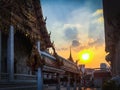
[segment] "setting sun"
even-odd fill
[[[82,59],[84,60],[88,60],[90,57],[91,56],[87,53],[86,53],[82,55]]]
[[[86,63],[90,61],[93,57],[93,52],[89,50],[81,50],[83,51],[79,52],[78,56],[80,60],[81,63]]]

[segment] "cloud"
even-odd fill
[[[94,47],[98,47],[100,45],[104,44],[104,39],[103,16],[103,11],[102,9],[98,9],[90,10],[92,9],[86,6],[84,7],[79,7],[81,8],[72,9],[69,13],[66,9],[66,7],[63,11],[62,9],[56,10],[55,11],[56,14],[52,14],[54,13],[52,12],[46,15],[49,15],[47,22],[48,27],[47,25],[49,31],[51,31],[51,38],[54,42],[55,40],[55,44],[57,51],[61,51],[66,50],[67,52],[67,47],[71,45],[71,42],[73,47],[77,52],[79,50],[86,49]],[[52,10],[54,9],[50,9],[50,11]],[[61,15],[62,13],[62,17]]]
[[[98,36],[98,37],[95,38],[93,37],[93,38],[89,38],[84,43],[81,43],[77,41],[78,40],[74,41],[74,44],[73,44],[73,42],[72,43],[73,45],[72,45],[75,48],[73,49],[75,52],[78,52],[79,50],[89,49],[90,48],[98,49],[99,47],[104,46],[104,37],[103,37],[103,34],[101,33]],[[75,44],[75,45],[74,45]]]
[[[72,42],[72,46],[75,47],[76,47],[80,45],[80,42],[76,40],[73,40]]]
[[[57,51],[67,51],[69,49],[67,48],[64,47],[60,48],[56,48]]]
[[[97,19],[98,23],[103,23],[104,21],[103,16],[102,16]]]
[[[97,16],[103,14],[103,9],[97,9],[93,14],[93,16]]]
[[[89,46],[84,44],[79,44],[79,46],[75,47],[73,47],[73,49],[76,53],[77,52],[81,51],[85,49],[89,49],[91,47],[87,47]]]
[[[78,33],[78,32],[76,27],[69,27],[65,29],[64,32],[64,37],[68,40],[70,40],[77,39]]]
[[[75,35],[77,36],[76,38],[78,39],[72,39],[73,41],[72,40],[72,45],[74,49],[74,51],[78,52],[80,50],[92,48],[96,48],[102,45],[104,45],[104,30],[103,23],[104,25],[103,20],[103,10],[101,9],[96,10],[95,12],[91,12],[88,8],[80,8],[80,9],[73,11],[68,19],[68,23],[71,23],[68,25],[69,27],[73,24],[78,24],[79,22],[79,28],[76,28],[78,32],[79,33]],[[73,22],[75,23],[72,23]]]
[[[103,14],[103,10],[101,9],[99,9],[95,11],[92,15],[95,15],[91,17],[93,18],[92,19],[89,25],[89,29],[88,36],[89,39],[92,39],[92,42],[88,42],[88,45],[92,47],[95,46],[93,47],[97,47],[104,44],[104,23]]]
[[[97,17],[94,17],[93,21],[91,22],[94,24],[103,24],[104,23],[104,19],[102,14],[101,16]]]
[[[104,22],[103,15],[103,9],[97,9],[92,15],[94,20],[93,23],[103,23]]]
[[[81,0],[86,4],[84,4],[77,6],[77,9],[71,2],[71,4],[70,8],[68,2],[67,5],[65,4],[56,3],[53,5],[49,3],[46,3],[47,6],[44,6],[44,10],[43,8],[44,13],[43,14],[48,17],[47,24],[46,24],[49,31],[51,31],[51,40],[55,42],[55,46],[58,54],[64,57],[68,57],[70,44],[71,46],[72,44],[73,55],[74,57],[72,58],[77,58],[77,53],[85,49],[90,49],[96,53],[94,54],[99,54],[94,56],[96,57],[95,59],[92,63],[96,63],[94,61],[96,61],[98,64],[98,61],[103,60],[104,60],[104,54],[103,56],[104,46],[104,30],[103,15],[102,4],[101,0],[96,0],[90,1],[92,0],[87,0],[87,3],[85,0]],[[52,1],[47,0],[50,2]],[[71,8],[75,7],[74,8],[74,9]],[[91,64],[91,65],[95,66],[92,64]],[[100,56],[102,57],[99,57]]]
[[[98,39],[94,40],[93,41],[88,43],[88,46],[93,47],[93,46],[96,47],[100,46],[104,43],[102,38],[96,38]]]
[[[84,27],[80,24],[76,23],[68,23],[70,24],[66,23],[68,24],[64,24],[64,28],[70,28],[68,27],[72,28],[76,27],[78,29]]]

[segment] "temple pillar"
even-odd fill
[[[14,80],[14,28],[11,24],[8,36],[7,49],[7,68],[8,76],[10,81]]]
[[[43,81],[42,68],[40,67],[38,67],[37,78],[37,90],[43,90]],[[41,54],[40,51],[40,41],[37,42],[37,47],[39,54]]]
[[[70,90],[70,75],[68,73],[68,77],[67,86],[67,90]]]
[[[2,69],[1,65],[2,61],[2,56],[1,58],[2,54],[2,34],[0,29],[0,80],[1,78],[1,69],[2,71],[1,67]]]
[[[43,82],[42,71],[41,67],[38,68],[37,77],[37,90],[43,90]]]
[[[78,89],[76,87],[76,74],[74,77],[74,90]]]
[[[61,75],[57,74],[57,81],[56,90],[60,90],[60,76]]]
[[[39,54],[40,52],[40,41],[38,41],[37,43],[37,47]]]

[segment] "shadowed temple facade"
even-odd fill
[[[113,76],[120,75],[120,4],[119,6],[120,2],[119,0],[113,1],[114,0],[109,0],[109,3],[107,0],[103,0],[103,11],[104,15],[105,29],[105,47],[106,45],[105,49],[108,54],[107,53],[106,60],[110,63],[111,67],[112,73]]]
[[[50,83],[56,84],[56,90],[60,90],[60,87],[61,83],[65,85],[66,85],[67,90],[69,90],[71,84],[74,85],[74,89],[76,89],[77,84],[79,84],[80,80],[80,75],[79,68],[76,63],[74,63],[70,51],[70,60],[68,60],[62,57],[57,54],[54,47],[54,43],[51,42],[50,37],[50,33],[48,33],[46,26],[46,18],[43,17],[41,5],[39,0],[0,0],[0,89],[10,88],[6,90],[10,90],[15,87],[17,88],[14,90],[22,90],[20,89],[29,90],[34,90],[38,87],[41,90],[43,90],[45,84],[52,84]],[[49,48],[52,48],[53,52],[53,54],[49,54]],[[25,88],[24,85],[28,85]]]

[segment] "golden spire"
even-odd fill
[[[74,62],[73,57],[72,59],[71,47],[70,48],[70,55],[68,59],[73,62]]]

